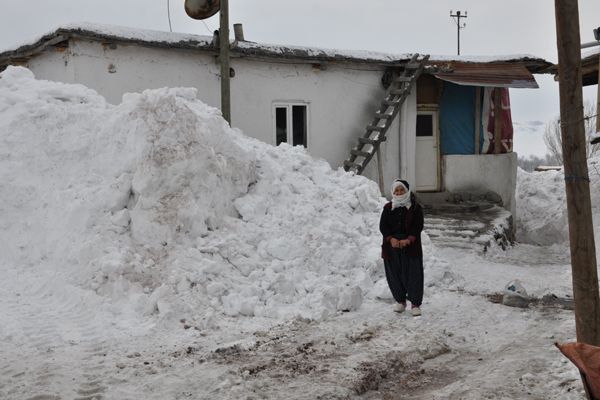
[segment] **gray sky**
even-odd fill
[[[369,50],[398,53],[415,52],[439,55],[456,54],[456,24],[449,16],[450,10],[468,11],[467,26],[461,33],[461,54],[468,55],[532,54],[556,63],[556,44],[554,2],[547,0],[505,0],[501,2],[485,0],[424,0],[414,1],[390,0],[230,0],[230,23],[243,22],[246,39],[258,42],[332,48]],[[35,0],[31,3],[20,0],[0,0],[0,49],[4,50],[28,41],[64,23],[77,22],[93,22],[168,31],[167,0]],[[524,89],[511,91],[513,121],[521,123],[532,121],[546,122],[559,113],[558,86],[550,76],[535,76],[541,88],[536,90]],[[183,0],[171,0],[170,8],[173,31],[208,35],[219,26],[218,14],[204,22],[192,20],[184,13]],[[592,30],[600,25],[600,0],[579,0],[581,38],[583,42],[593,41]],[[540,129],[517,132],[514,149],[521,154],[543,155],[545,151]],[[584,89],[584,97],[595,103],[596,86]]]

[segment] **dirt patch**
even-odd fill
[[[439,363],[429,361],[450,353],[450,348],[444,343],[432,343],[428,347],[409,352],[403,352],[393,351],[379,355],[375,360],[364,362],[354,369],[359,373],[352,382],[352,388],[357,395],[366,398],[373,398],[396,399],[400,392],[403,396],[412,395],[416,396],[432,389],[432,384],[436,383],[435,387],[446,384],[448,379],[439,379],[443,376],[450,377],[450,371],[445,367],[440,367]]]

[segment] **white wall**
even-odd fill
[[[273,102],[301,102],[309,104],[309,151],[313,156],[327,160],[334,168],[342,166],[350,151],[371,121],[385,94],[380,82],[384,68],[370,65],[328,64],[324,70],[309,64],[285,62],[270,62],[233,58],[231,64],[236,76],[231,80],[232,112],[232,125],[241,129],[248,135],[275,145],[273,126]],[[96,90],[112,103],[120,103],[123,93],[168,86],[196,87],[199,91],[199,99],[210,105],[220,108],[220,70],[215,56],[202,52],[173,49],[161,49],[119,44],[111,47],[97,42],[84,40],[73,40],[66,54],[60,54],[66,61],[45,56],[35,58],[28,64],[38,78],[81,83]],[[388,133],[388,141],[382,146],[385,178],[385,186],[389,185],[400,173],[399,132],[404,132],[411,123],[414,137],[414,117],[408,122],[404,120],[401,128],[395,120]],[[378,178],[375,157],[364,174],[374,180]],[[410,102],[415,102],[413,93]]]
[[[231,61],[236,74],[231,83],[233,126],[242,129],[246,134],[271,144],[275,143],[273,128],[273,102],[307,102],[309,109],[309,151],[313,156],[325,159],[335,168],[340,167],[359,137],[370,122],[384,95],[380,82],[384,68],[369,65],[329,64],[323,69],[300,63],[263,61],[236,58]],[[215,56],[202,52],[174,49],[147,48],[135,45],[108,46],[94,41],[72,40],[68,50],[49,49],[30,60],[29,67],[38,78],[83,84],[96,90],[112,103],[120,103],[123,93],[168,86],[197,87],[199,98],[209,105],[220,107],[220,69]],[[511,154],[478,156],[462,155],[443,156],[443,181],[446,190],[494,191],[502,196],[505,207],[515,214],[514,190],[516,181],[516,153]],[[416,91],[414,89],[388,132],[388,139],[382,146],[382,157],[384,168],[384,194],[388,194],[390,184],[397,176],[415,184],[416,112]],[[365,170],[364,175],[376,181],[378,177],[376,157]]]
[[[42,52],[37,56],[33,58],[29,61],[27,66],[34,74],[36,78],[67,83],[76,83],[74,75],[74,66],[72,59],[71,53],[68,49],[61,50],[50,48]]]
[[[515,196],[517,165],[517,153],[512,153],[493,155],[447,155],[443,156],[443,169],[445,189],[452,192],[459,191],[470,191],[478,193],[489,191],[493,191],[501,196],[506,209],[512,213],[514,221],[516,216],[516,205]]]
[[[114,104],[120,103],[123,94],[129,92],[140,92],[146,89],[154,89],[164,87],[196,87],[199,91],[199,97],[208,104],[214,106],[220,105],[220,98],[219,67],[216,63],[215,57],[186,50],[146,48],[134,45],[117,45],[113,48],[94,41],[71,40],[70,49],[75,72],[74,77],[76,82],[81,83],[99,92],[110,102]]]

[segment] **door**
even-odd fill
[[[417,191],[435,191],[439,190],[439,160],[438,137],[438,111],[417,111],[416,136],[416,152],[415,171],[416,187]]]

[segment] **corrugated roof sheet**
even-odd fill
[[[539,87],[534,77],[525,66],[517,64],[507,63],[486,63],[484,64],[478,63],[451,62],[446,64],[438,64],[437,66],[441,71],[434,74],[437,78],[461,85],[492,87],[523,88],[537,88]]]

